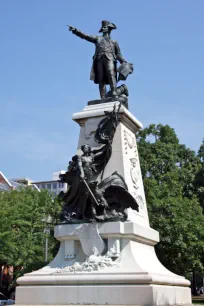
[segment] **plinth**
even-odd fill
[[[186,279],[167,270],[159,261],[155,253],[154,247],[159,241],[159,233],[150,228],[136,142],[135,133],[142,125],[123,105],[120,109],[120,122],[117,127],[112,146],[112,155],[104,171],[104,179],[116,171],[125,179],[129,192],[136,200],[139,205],[139,212],[129,209],[127,221],[121,222],[61,224],[55,227],[55,238],[61,242],[58,254],[50,264],[39,270],[25,275],[18,280],[16,299],[16,304],[33,305],[66,305],[70,304],[127,305],[174,305],[191,303],[191,293],[189,287],[190,283]],[[94,139],[94,134],[100,121],[104,116],[104,111],[112,111],[114,103],[107,103],[84,107],[82,112],[74,114],[73,118],[81,127],[77,152],[79,155],[81,145],[88,143],[93,149],[99,146]]]

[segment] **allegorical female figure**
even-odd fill
[[[75,155],[72,159],[72,161],[69,165],[68,170],[65,174],[61,175],[60,179],[68,184],[69,188],[67,192],[63,197],[64,202],[68,204],[64,206],[63,215],[66,216],[67,220],[75,218],[76,219],[94,219],[96,216],[96,206],[106,205],[105,199],[102,199],[102,195],[97,190],[97,177],[103,168],[105,167],[104,162],[109,159],[110,151],[110,144],[105,145],[101,148],[97,150],[92,151],[90,146],[87,144],[81,147],[83,154],[81,155]]]

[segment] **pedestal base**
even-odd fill
[[[34,305],[61,305],[76,304],[115,305],[146,305],[144,306],[173,305],[186,304],[191,303],[191,294],[189,289],[175,286],[149,285],[110,285],[95,285],[73,286],[30,286],[22,288],[20,287],[18,292],[21,296],[21,304],[28,304],[28,300]]]
[[[128,191],[135,199],[139,206],[139,213],[128,207],[127,212],[127,222],[111,222],[92,224],[67,224],[55,226],[55,236],[61,243],[58,254],[50,264],[42,269],[25,275],[17,280],[19,285],[16,292],[16,305],[77,305],[81,304],[110,305],[134,305],[165,306],[191,303],[190,282],[184,278],[169,271],[160,263],[155,253],[154,245],[159,242],[159,233],[149,227],[149,222],[135,135],[136,131],[143,126],[124,106],[120,106],[120,122],[117,127],[112,144],[112,155],[103,172],[103,179],[108,178],[115,170],[123,177],[128,187]],[[94,137],[98,125],[105,116],[104,111],[112,112],[115,104],[119,107],[120,102],[112,102],[85,107],[81,112],[74,114],[73,119],[81,126],[78,147],[78,155],[81,151],[80,146],[88,143],[93,150],[99,146]]]
[[[31,305],[67,305],[71,304],[122,305],[169,305],[186,304],[191,303],[191,294],[188,281],[183,277],[177,275],[167,270],[159,261],[154,250],[154,246],[159,240],[158,233],[150,228],[139,225],[133,222],[111,222],[109,223],[87,224],[72,224],[60,225],[55,228],[55,237],[61,241],[60,249],[56,257],[49,265],[38,271],[27,274],[17,280],[20,286],[17,287],[16,300],[16,304]],[[98,255],[94,255],[93,245],[98,252]]]

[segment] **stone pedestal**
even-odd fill
[[[112,155],[105,169],[103,177],[104,179],[116,171],[123,176],[128,187],[129,192],[135,197],[139,205],[139,213],[128,208],[128,220],[136,222],[144,225],[149,226],[149,222],[144,191],[139,159],[136,141],[135,134],[143,125],[123,106],[121,106],[120,111],[120,122],[118,126],[113,140],[112,149]],[[88,143],[93,148],[97,148],[101,146],[94,140],[94,135],[99,123],[104,117],[104,111],[112,111],[114,104],[119,105],[119,102],[113,102],[111,103],[101,104],[85,107],[82,112],[73,114],[72,119],[76,121],[81,127],[78,145],[77,154],[81,154],[81,145]]]
[[[128,220],[124,222],[118,222],[71,224],[59,225],[55,227],[55,237],[61,242],[58,254],[50,264],[42,269],[25,275],[18,280],[16,299],[16,304],[33,305],[65,305],[72,304],[125,305],[174,305],[191,303],[191,293],[189,287],[190,283],[185,278],[172,273],[165,268],[159,261],[155,253],[154,245],[159,242],[159,233],[150,228],[139,161],[135,136],[135,132],[142,126],[140,122],[136,120],[126,108],[120,107],[121,120],[116,131],[113,142],[113,153],[105,169],[104,179],[117,170],[124,178],[128,186],[129,191],[136,199],[140,206],[139,213],[128,208]],[[112,111],[114,103],[106,103],[87,107],[81,112],[73,115],[73,120],[77,121],[81,127],[78,148],[78,154],[82,144],[88,143],[94,148],[99,146],[94,140],[94,133],[99,122],[104,117],[104,110]]]

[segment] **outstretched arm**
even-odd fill
[[[97,39],[97,36],[88,35],[82,32],[74,27],[70,26],[67,27],[69,27],[69,31],[72,31],[72,33],[81,38],[93,43],[95,43]]]
[[[104,153],[110,146],[110,142],[109,142],[103,146],[99,149],[94,150],[91,152],[95,155],[93,156],[94,158],[95,161],[95,157],[96,158],[104,154]]]

